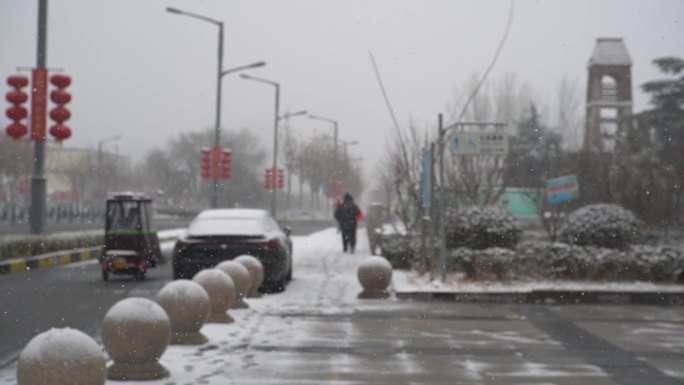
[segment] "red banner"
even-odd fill
[[[46,135],[46,121],[47,99],[47,69],[34,69],[32,72],[32,86],[31,109],[31,139],[37,141],[45,141]]]

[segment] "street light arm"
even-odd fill
[[[263,62],[258,62],[247,65],[237,67],[222,71],[221,73],[221,77],[231,73],[238,72],[244,70],[262,67],[266,65],[266,62],[261,61]]]
[[[306,110],[302,110],[294,113],[289,113],[282,115],[279,118],[278,116],[278,120],[280,120],[296,116],[304,115],[308,114]]]
[[[311,119],[324,121],[335,124],[335,126],[338,122],[332,119],[331,119],[310,114],[309,113],[309,118]]]
[[[272,86],[279,87],[279,83],[270,80],[252,76],[245,74],[241,74],[240,77],[244,79],[252,80],[272,85]]]
[[[208,17],[193,13],[185,11],[175,8],[171,7],[167,7],[166,10],[167,12],[175,14],[182,15],[198,19],[222,26],[223,22]]]

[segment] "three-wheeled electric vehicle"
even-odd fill
[[[154,267],[161,261],[162,257],[158,236],[151,226],[152,200],[143,194],[131,192],[124,192],[111,194],[106,202],[106,216],[104,241],[100,261],[103,280],[107,281],[110,274],[131,274],[136,279],[141,280],[145,278],[146,271],[150,267]]]

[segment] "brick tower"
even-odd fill
[[[598,38],[595,47],[588,64],[588,79],[585,128],[584,137],[584,149],[610,153],[614,151],[619,137],[631,129],[632,113],[631,70],[631,59],[621,38]]]

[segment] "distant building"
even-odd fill
[[[46,152],[45,172],[47,183],[47,189],[48,195],[51,201],[78,201],[85,198],[85,192],[91,184],[90,180],[94,175],[91,156],[92,151],[83,149],[71,148],[61,148],[51,147]]]
[[[592,54],[588,63],[588,77],[585,130],[584,135],[584,148],[601,152],[613,152],[617,141],[621,134],[631,130],[633,105],[632,101],[631,68],[632,62],[622,38],[598,38]]]

